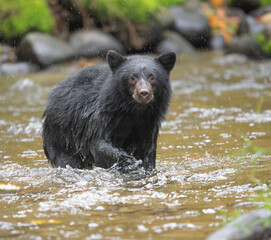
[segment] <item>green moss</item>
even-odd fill
[[[271,38],[270,38],[266,36],[262,33],[258,33],[260,34],[255,35],[254,38],[256,41],[260,46],[262,50],[266,55],[270,56],[271,54]]]
[[[266,6],[271,5],[271,0],[261,0],[261,4],[262,6]]]
[[[50,12],[47,2],[44,0],[0,0],[0,23],[1,21],[0,28],[0,33],[3,37],[8,39],[11,38],[18,37],[30,31],[34,31],[35,30],[45,32],[50,32],[54,26],[54,20]]]
[[[160,5],[168,7],[174,4],[181,3],[185,2],[185,0],[147,0],[149,1],[143,0],[109,0],[111,1],[105,0],[91,0],[93,1],[85,0],[81,0],[93,15],[99,19],[102,19],[107,21],[111,19],[128,20],[141,23],[147,23],[150,18],[150,15],[154,13]]]

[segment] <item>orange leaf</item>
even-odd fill
[[[232,37],[229,33],[225,32],[221,32],[221,33],[223,36],[226,42],[229,43]]]
[[[218,17],[214,15],[214,16],[209,17],[209,21],[212,28],[216,28],[225,29],[226,27],[226,23],[225,21],[221,21]]]
[[[211,4],[215,6],[216,7],[223,7],[224,3],[224,0],[210,0]]]
[[[56,224],[61,223],[61,221],[53,219],[48,219],[50,220],[44,219],[34,219],[36,220],[31,220],[31,224],[35,224],[39,225],[46,224]]]

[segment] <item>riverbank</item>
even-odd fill
[[[88,15],[82,15],[77,8],[70,9],[56,1],[49,1],[50,10],[58,24],[52,34],[34,31],[28,32],[17,38],[6,38],[1,35],[0,54],[0,75],[12,75],[38,71],[59,63],[82,60],[89,61],[93,58],[104,58],[108,50],[113,49],[123,54],[146,53],[153,53],[160,54],[167,51],[173,51],[181,54],[202,51],[220,51],[226,54],[231,53],[242,54],[254,59],[269,59],[271,55],[271,6],[261,6],[260,2],[246,0],[247,4],[240,6],[234,1],[229,2],[223,1],[202,1],[192,0],[169,8],[159,7],[150,17],[150,21],[144,24],[133,21],[119,21],[115,20],[102,22]],[[91,24],[86,24],[87,19],[92,20]],[[77,21],[68,21],[68,17]],[[67,15],[62,16],[64,9]],[[59,15],[55,17],[58,8]],[[66,30],[60,29],[65,26]]]

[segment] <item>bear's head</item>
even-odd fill
[[[112,79],[113,83],[118,84],[119,91],[122,95],[126,95],[126,99],[127,98],[133,101],[138,105],[145,106],[154,102],[162,104],[169,101],[171,93],[171,86],[169,80],[169,72],[173,69],[176,59],[176,54],[173,52],[168,52],[156,58],[152,58],[152,57],[135,55],[135,56],[124,57],[117,53],[116,51],[110,50],[107,55],[107,61],[111,70],[113,75]]]

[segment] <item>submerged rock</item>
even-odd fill
[[[248,27],[249,31],[248,33],[252,35],[257,34],[263,31],[265,27],[266,26],[262,23],[256,20],[254,17],[250,16],[246,16],[246,20]]]
[[[227,47],[227,52],[230,53],[237,53],[245,55],[253,58],[260,59],[265,57],[265,55],[262,50],[260,46],[256,41],[253,36],[249,36],[245,35],[244,36],[238,37],[233,37]]]
[[[124,54],[124,49],[120,42],[112,36],[101,31],[97,29],[93,30],[79,30],[71,34],[70,39],[69,41],[74,50],[76,57],[105,57],[108,51],[110,50],[114,50],[122,54]]]
[[[255,210],[248,213],[244,214],[217,231],[210,235],[206,240],[262,240],[266,240],[270,239],[271,235],[271,211],[269,210],[259,209],[261,210]]]
[[[219,34],[214,34],[216,35],[213,35],[210,41],[210,49],[216,51],[220,51],[224,50],[224,49],[226,45],[225,39],[224,39],[223,35]]]
[[[17,63],[5,63],[0,65],[0,76],[5,75],[21,75],[26,74],[31,72],[35,72],[39,70],[39,67],[36,65],[31,63],[25,62],[21,62]]]
[[[198,9],[185,7],[175,6],[170,9],[170,10],[175,20],[174,26],[174,30],[180,34],[197,48],[207,47],[211,34],[211,29],[208,20]]]
[[[186,40],[181,36],[178,34],[174,32],[169,31],[163,33],[161,40],[158,44],[155,50],[155,52],[159,53],[160,54],[170,51],[174,51],[176,53],[190,53],[195,52],[194,47]]]
[[[22,60],[30,62],[39,64],[40,66],[45,67],[56,63],[68,61],[74,57],[74,53],[70,45],[63,41],[55,37],[43,33],[39,33],[29,33],[23,38],[19,44],[19,56]]]

